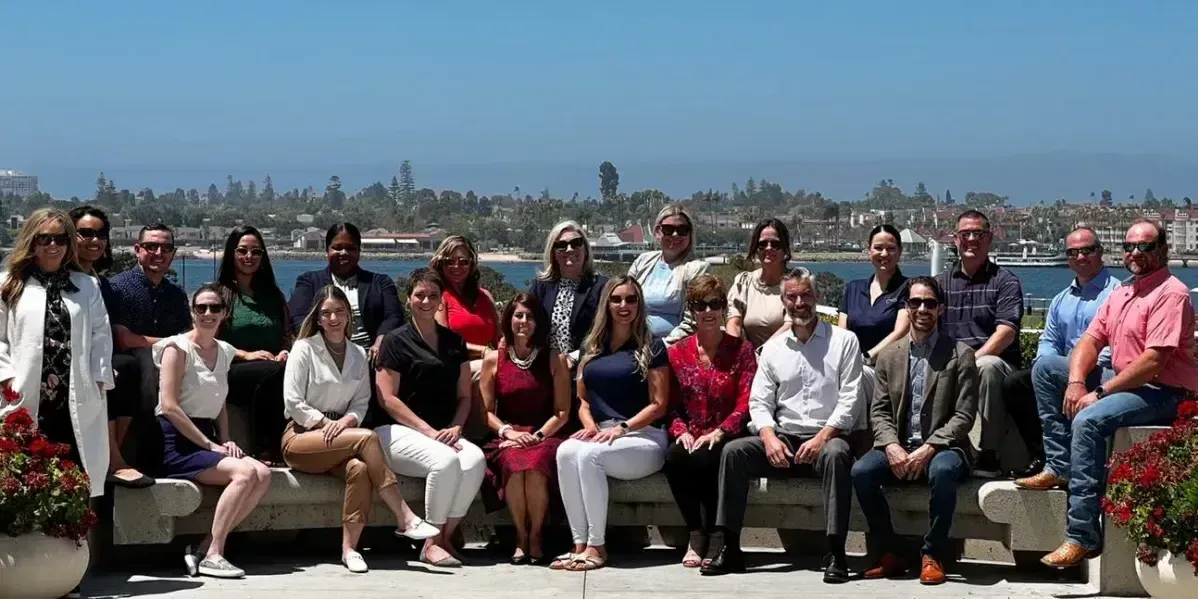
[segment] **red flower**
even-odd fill
[[[68,494],[73,494],[78,489],[79,485],[77,478],[73,476],[63,476],[59,482],[61,489]]]
[[[61,469],[67,471],[72,470],[76,468],[76,464],[72,461],[68,459],[60,460],[59,465]]]
[[[12,454],[18,452],[20,449],[20,445],[13,439],[5,437],[0,437],[0,454]]]
[[[71,445],[67,443],[60,443],[55,446],[56,455],[59,457],[65,457],[70,455],[71,451]]]
[[[21,398],[21,394],[10,387],[12,386],[3,386],[0,395],[0,405],[9,404],[18,404]]]
[[[1115,484],[1130,480],[1133,474],[1133,471],[1129,463],[1123,462],[1118,464],[1115,468],[1111,470],[1108,480],[1110,484]]]
[[[1196,569],[1198,573],[1198,539],[1194,539],[1189,545],[1185,552],[1185,556]]]
[[[0,481],[0,493],[6,496],[12,496],[17,494],[21,488],[21,483],[14,477],[8,476],[1,480]]]
[[[1155,539],[1159,539],[1163,534],[1163,529],[1154,520],[1149,520],[1146,525],[1146,529],[1149,535]]]
[[[1132,513],[1130,509],[1124,506],[1119,506],[1113,515],[1117,525],[1122,526],[1126,524],[1132,518]]]
[[[14,433],[22,433],[29,432],[33,426],[33,421],[31,416],[26,408],[21,408],[7,415],[4,422],[6,428],[10,429]]]
[[[34,456],[45,458],[51,458],[57,455],[57,448],[55,444],[48,442],[44,437],[37,437],[29,445],[29,450]]]
[[[1148,465],[1140,474],[1137,482],[1140,487],[1150,487],[1160,482],[1161,480],[1161,476],[1160,469],[1155,465]]]
[[[1191,399],[1183,402],[1179,406],[1177,414],[1178,420],[1183,420],[1198,419],[1198,400]]]
[[[50,478],[47,474],[40,472],[31,472],[26,475],[24,481],[29,488],[34,491],[42,491],[48,489],[50,485]]]

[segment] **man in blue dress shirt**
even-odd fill
[[[1070,353],[1097,313],[1100,306],[1120,283],[1104,266],[1103,249],[1094,231],[1087,227],[1078,227],[1067,237],[1066,243],[1069,265],[1076,275],[1071,284],[1055,296],[1050,304],[1035,358],[1029,368],[1015,372],[1004,383],[1004,399],[1022,436],[1028,444],[1029,462],[1025,470],[1015,473],[1020,478],[1032,477],[1041,472],[1045,465],[1045,453],[1040,415],[1037,411],[1037,401],[1032,382],[1032,366],[1047,356],[1067,360]],[[1110,367],[1110,348],[1104,349],[1099,359],[1099,366]]]

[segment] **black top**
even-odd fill
[[[114,293],[110,294],[109,301],[116,300],[117,310],[115,314],[110,313],[110,324],[124,326],[137,335],[165,338],[185,332],[192,327],[189,297],[183,289],[168,278],[164,278],[159,285],[154,286],[139,266],[111,277],[110,285]]]
[[[469,360],[465,340],[449,329],[437,324],[438,350],[434,351],[424,340],[414,324],[409,322],[385,336],[380,351],[379,363],[383,367],[398,373],[400,379],[397,397],[410,409],[430,426],[437,430],[449,427],[458,407],[458,384],[461,365]],[[380,404],[375,411],[372,426],[395,424],[394,420]]]
[[[359,268],[356,276],[357,280],[358,302],[363,321],[363,327],[369,336],[371,345],[378,335],[387,334],[404,323],[405,315],[394,282],[385,275],[364,270]],[[327,268],[303,273],[297,279],[289,304],[290,313],[292,318],[292,330],[298,330],[310,311],[317,292],[325,286],[334,283],[331,271]]]
[[[570,327],[571,347],[575,349],[580,348],[592,325],[598,311],[601,292],[608,280],[607,276],[597,275],[582,277],[575,289],[575,297],[572,310]],[[529,294],[536,297],[541,307],[541,314],[537,315],[538,326],[551,326],[550,318],[555,305],[560,287],[557,282],[534,280],[529,289]]]

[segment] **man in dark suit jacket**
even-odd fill
[[[958,486],[967,478],[973,458],[969,435],[976,416],[978,397],[978,372],[973,349],[936,330],[944,307],[943,296],[935,279],[920,276],[910,281],[906,308],[911,322],[910,335],[882,351],[876,362],[877,385],[870,407],[870,418],[875,447],[858,461],[852,469],[853,485],[871,532],[884,550],[876,565],[865,572],[865,579],[901,575],[907,568],[892,551],[895,535],[882,486],[901,481],[914,481],[926,477],[930,490],[930,529],[923,544],[920,579],[923,584],[939,584],[946,581],[941,563],[955,511]]]

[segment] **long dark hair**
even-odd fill
[[[541,305],[535,296],[527,293],[519,293],[506,304],[501,319],[500,328],[506,347],[515,348],[514,331],[512,325],[512,318],[517,307],[523,307],[529,311],[535,325],[530,342],[530,347],[540,350],[535,362],[535,367],[540,370],[549,364],[549,334],[551,325],[548,321],[543,322],[537,317],[541,312]]]
[[[897,249],[901,252],[902,250],[902,244],[901,235],[897,228],[889,224],[879,224],[871,229],[867,237],[867,246],[872,246],[872,242],[875,236],[884,233],[891,235],[895,240]]]
[[[773,228],[777,234],[779,242],[784,246],[782,250],[785,262],[789,262],[792,256],[792,249],[789,230],[785,223],[776,218],[765,218],[758,223],[753,229],[746,258],[751,262],[756,259],[759,247],[761,234],[767,228]]]
[[[235,253],[241,238],[249,234],[256,239],[263,252],[259,268],[251,279],[250,288],[256,298],[269,298],[282,306],[285,337],[289,338],[291,330],[289,310],[284,294],[278,286],[264,239],[259,230],[252,226],[242,225],[232,230],[226,240],[224,251],[219,270],[218,281],[226,290],[225,297],[230,300],[229,312],[232,312],[232,303],[240,296],[241,291],[236,279]]]
[[[73,209],[68,213],[72,223],[77,223],[79,219],[89,216],[99,219],[102,223],[102,227],[101,231],[106,240],[104,255],[92,265],[94,272],[98,275],[102,275],[107,274],[113,263],[110,233],[111,233],[111,224],[109,218],[103,210],[89,205],[83,205]]]

